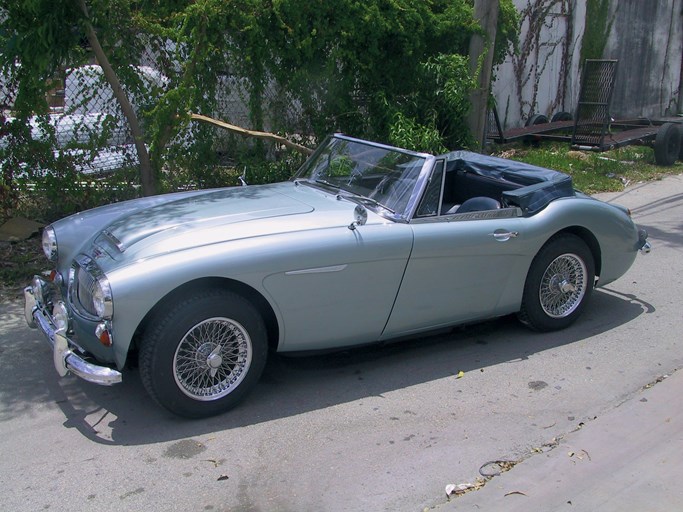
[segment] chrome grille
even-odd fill
[[[71,299],[73,304],[78,310],[91,316],[96,318],[97,314],[93,306],[93,292],[96,280],[95,276],[88,268],[93,262],[88,258],[79,258],[72,263],[72,269],[73,281],[69,283],[70,293]]]

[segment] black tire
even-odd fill
[[[178,415],[191,418],[207,417],[226,411],[236,405],[255,386],[264,368],[268,350],[266,330],[262,317],[254,306],[244,298],[226,290],[210,289],[189,296],[154,316],[144,334],[139,357],[141,379],[147,391],[161,406]]]
[[[572,114],[568,112],[562,111],[563,112],[558,112],[553,115],[551,119],[551,122],[567,121],[571,121],[573,118]]]
[[[526,127],[530,126],[548,123],[549,122],[547,116],[546,116],[542,114],[532,114],[528,119],[525,125]]]
[[[594,286],[595,276],[595,267],[593,255],[587,245],[578,237],[568,233],[555,236],[544,245],[532,261],[525,284],[521,309],[518,316],[522,323],[537,331],[552,331],[566,328],[578,318],[583,310]]]
[[[655,160],[658,166],[669,166],[673,165],[680,155],[681,149],[681,131],[678,125],[674,123],[664,123],[657,132],[654,145]]]

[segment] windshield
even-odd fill
[[[304,165],[297,174],[296,179],[305,179],[323,186],[336,188],[340,193],[347,192],[361,202],[365,197],[371,204],[403,217],[407,212],[421,172],[427,160],[427,156],[362,141],[335,136],[316,152]]]

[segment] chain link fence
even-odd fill
[[[29,121],[32,140],[53,142],[56,156],[68,156],[74,163],[78,173],[100,175],[137,165],[137,158],[129,126],[99,65],[87,65],[66,70],[63,77],[55,79],[47,97],[51,112],[46,116],[34,116]],[[249,83],[240,77],[224,75],[219,77],[212,112],[196,112],[245,128],[254,129],[250,109]],[[264,89],[261,98],[264,130],[284,132],[289,135],[306,137],[311,130],[300,122],[300,105],[271,80]],[[129,93],[132,105],[138,111],[152,96],[151,91],[165,89],[169,84],[168,79],[152,67],[140,66],[137,70],[141,86],[138,91]],[[6,124],[14,121],[11,110],[14,97],[12,85],[3,80],[0,84],[0,99],[5,113],[2,123]],[[235,143],[226,131],[211,127],[215,152],[228,153]],[[190,126],[186,132],[179,135],[171,144],[182,144],[187,151],[197,126]],[[7,146],[6,141],[0,137],[0,148]]]

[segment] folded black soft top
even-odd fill
[[[502,181],[512,186],[512,189],[502,192],[502,199],[505,206],[519,206],[525,214],[533,214],[541,210],[553,200],[562,197],[567,197],[575,195],[571,176],[561,172],[516,161],[465,151],[455,151],[441,156],[447,159],[446,171],[463,171]]]

